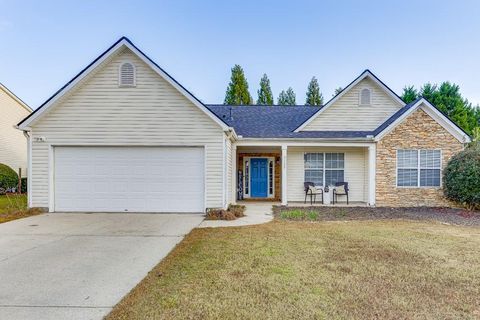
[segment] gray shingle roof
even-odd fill
[[[237,134],[247,138],[348,138],[365,138],[369,135],[373,135],[373,131],[321,131],[293,132],[297,127],[318,111],[322,107],[310,106],[259,106],[257,105],[248,106],[206,105],[215,115],[234,128]]]

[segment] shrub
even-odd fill
[[[236,218],[235,214],[232,212],[226,210],[220,209],[208,209],[206,215],[206,220],[235,220]]]
[[[287,219],[298,220],[302,219],[305,217],[305,213],[301,210],[300,209],[296,209],[294,210],[284,211],[280,213],[280,217],[283,219]]]
[[[28,189],[27,191],[28,182],[27,178],[21,178],[22,181],[21,186],[21,193],[27,193]]]
[[[228,208],[228,211],[232,212],[235,216],[235,217],[240,218],[238,217],[243,217],[246,215],[244,214],[246,207],[243,205],[234,205],[230,204]]]
[[[480,208],[480,146],[476,145],[472,145],[472,146],[459,153],[452,158],[447,165],[444,171],[444,194],[449,199],[464,205],[470,210],[474,210],[476,208]]]
[[[18,183],[18,176],[16,172],[8,166],[4,164],[0,164],[0,194],[2,189],[5,190],[2,192],[4,192],[10,189],[17,187]]]
[[[308,219],[314,221],[312,220],[317,220],[318,216],[319,216],[318,212],[314,211],[309,211],[307,215]]]

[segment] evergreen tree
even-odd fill
[[[320,91],[317,79],[313,76],[308,86],[306,94],[306,105],[312,105],[310,106],[321,105],[323,102],[323,97]]]
[[[235,65],[231,70],[231,79],[226,91],[225,99],[224,100],[224,104],[229,105],[245,105],[252,104],[253,100],[249,92],[248,87],[248,83],[244,74],[243,68],[239,65]]]
[[[459,86],[446,81],[437,86],[436,84],[428,83],[424,84],[418,91],[412,86],[405,87],[403,91],[402,98],[407,104],[419,97],[423,97],[433,104],[449,117],[453,121],[469,134],[471,134],[475,128],[480,126],[480,109],[478,107],[473,107],[471,103],[461,95]]]
[[[295,105],[296,103],[296,96],[292,88],[290,86],[286,91],[284,90],[281,91],[278,98],[278,105]]]
[[[342,87],[337,87],[339,88],[336,88],[334,92],[333,97],[339,94],[343,89]]]
[[[270,81],[266,74],[264,74],[261,79],[260,82],[260,87],[257,93],[258,93],[258,97],[257,102],[258,105],[272,105],[274,104],[272,91],[270,85]]]
[[[404,102],[408,104],[409,103],[417,99],[418,97],[418,93],[414,86],[407,86],[403,88],[403,92],[401,97]]]

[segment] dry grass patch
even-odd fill
[[[194,229],[168,257],[155,267],[139,285],[114,308],[108,319],[373,319],[444,319],[480,317],[480,229],[421,222],[390,220],[384,221],[316,222],[293,222],[275,221],[268,224],[238,228]]]
[[[0,196],[0,223],[2,223],[17,219],[39,214],[43,212],[39,209],[27,209],[27,196],[25,195],[8,194]]]

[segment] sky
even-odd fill
[[[262,0],[222,1],[100,1],[96,0],[70,1],[42,1],[0,0],[0,81],[34,109],[40,105],[101,53],[122,36],[126,36],[136,45],[204,103],[222,103],[233,65],[240,64],[245,72],[252,96],[256,99],[259,81],[264,72],[270,78],[273,94],[277,98],[280,91],[291,86],[297,94],[297,104],[304,104],[307,84],[313,76],[317,77],[325,101],[331,98],[336,87],[344,87],[364,70],[368,68],[399,95],[405,85],[420,86],[426,82],[439,83],[447,80],[460,85],[462,95],[475,104],[480,103],[480,1],[409,1],[279,1]]]

